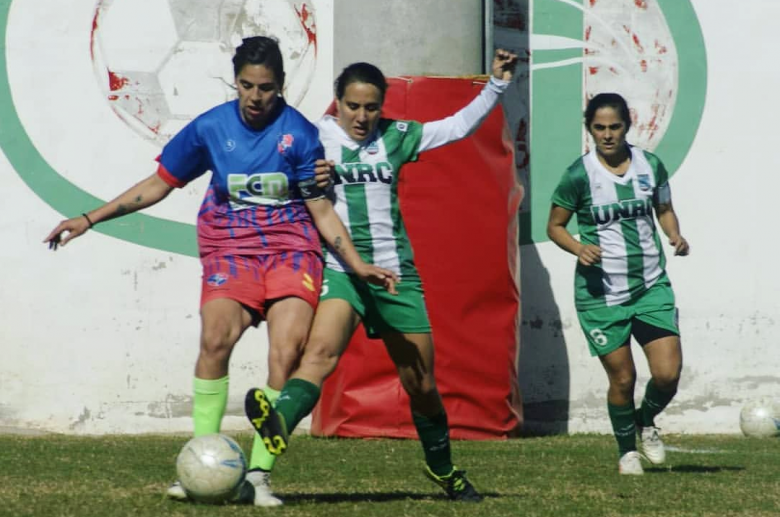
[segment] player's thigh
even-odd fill
[[[407,392],[427,392],[435,389],[434,366],[434,347],[431,333],[410,333],[384,332],[381,336],[388,352],[395,365],[402,383]]]
[[[303,363],[327,361],[341,356],[346,349],[351,338],[360,322],[360,318],[354,308],[347,300],[336,298],[330,298],[320,302],[314,316],[314,321],[305,348]]]
[[[675,305],[675,298],[671,287],[667,282],[655,284],[634,303],[634,322],[632,331],[636,339],[642,347],[647,359],[651,374],[656,381],[672,383],[676,382],[682,367],[682,355],[678,317],[679,313]]]
[[[269,306],[266,312],[266,318],[268,330],[269,344],[272,349],[293,349],[299,352],[303,349],[313,319],[314,309],[309,301],[295,296],[290,296],[285,298],[274,300]]]
[[[628,389],[632,388],[636,377],[636,369],[630,345],[625,345],[617,348],[606,354],[600,355],[599,359],[607,375],[611,385],[620,388]]]
[[[586,310],[578,310],[577,314],[580,325],[587,341],[591,356],[603,357],[617,350],[624,345],[629,342],[631,327],[631,313],[623,306],[614,306],[610,307],[602,307]]]
[[[201,347],[209,349],[223,347],[232,348],[244,332],[253,322],[254,314],[239,302],[229,298],[214,298],[201,306]]]
[[[673,335],[669,335],[649,342],[643,346],[643,350],[647,359],[651,376],[661,385],[674,384],[678,381],[680,373],[682,369],[682,351],[679,336]]]

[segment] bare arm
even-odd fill
[[[331,201],[325,198],[306,200],[306,205],[312,216],[314,223],[322,237],[341,257],[359,278],[367,282],[385,287],[386,290],[392,294],[396,294],[395,285],[398,281],[397,275],[392,271],[369,264],[363,261],[354,246],[345,227],[333,208]]]
[[[659,224],[665,235],[668,237],[670,245],[675,249],[675,255],[684,256],[688,255],[690,251],[690,247],[685,238],[681,236],[678,219],[672,205],[671,201],[656,204],[655,208]]]
[[[590,266],[601,261],[601,249],[597,246],[583,244],[574,238],[566,228],[572,216],[572,212],[562,207],[552,204],[547,227],[547,234],[554,243],[564,250],[578,257],[579,262],[583,265]]]
[[[55,249],[59,246],[64,246],[71,240],[83,234],[95,224],[113,219],[151,206],[162,200],[174,189],[162,180],[156,172],[130,188],[113,200],[96,209],[86,213],[86,218],[84,215],[61,221],[42,242],[49,243],[50,248]],[[67,232],[66,237],[61,237],[62,232]]]

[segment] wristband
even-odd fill
[[[85,217],[88,222],[90,230],[92,227],[93,229],[94,224],[86,213],[82,213],[82,216]]]

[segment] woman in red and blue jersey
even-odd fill
[[[319,295],[322,281],[321,236],[362,279],[394,291],[395,273],[363,262],[352,245],[349,235],[315,177],[315,161],[324,157],[317,129],[285,101],[281,94],[285,76],[282,56],[276,41],[266,37],[246,38],[236,50],[233,62],[238,98],[207,111],[188,124],[162,150],[157,171],[106,204],[79,217],[62,221],[44,240],[54,249],[85,233],[92,225],[152,206],[171,193],[211,170],[211,181],[198,214],[197,232],[200,257],[203,266],[200,351],[195,368],[193,403],[194,435],[218,433],[227,403],[229,359],[234,346],[247,328],[267,320],[269,336],[269,394],[281,389],[297,361],[305,343]],[[264,507],[282,503],[269,492],[268,475],[274,459],[257,438],[250,461],[249,485],[241,497]],[[168,489],[169,497],[184,499],[187,495],[177,482]]]

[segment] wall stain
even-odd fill
[[[91,414],[90,410],[85,406],[82,412],[77,418],[76,421],[69,425],[70,430],[74,430],[78,427],[84,426],[87,421],[91,419]]]
[[[164,401],[158,402],[152,402],[147,405],[147,416],[154,418],[160,418],[167,419],[181,417],[187,417],[191,416],[192,400],[190,396],[175,395],[167,394]]]

